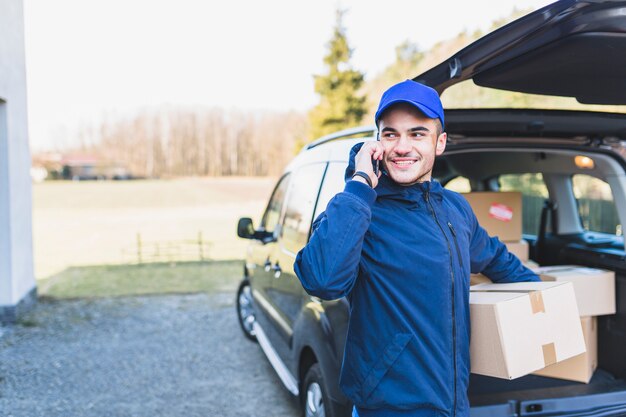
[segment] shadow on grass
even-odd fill
[[[235,292],[242,278],[243,268],[243,260],[224,260],[219,261],[163,263],[133,264],[125,265],[106,265],[71,267],[46,279],[40,280],[38,284],[38,294],[44,298],[59,299],[111,297],[143,295],[212,292]]]

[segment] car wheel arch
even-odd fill
[[[308,346],[304,346],[301,351],[299,356],[298,375],[298,379],[300,387],[300,392],[302,392],[304,387],[302,385],[307,372],[313,364],[318,363],[318,360],[312,348]]]

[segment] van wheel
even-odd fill
[[[330,400],[325,382],[322,376],[319,364],[315,363],[308,370],[304,379],[302,397],[303,412],[304,417],[336,417],[337,415]]]
[[[253,326],[256,320],[251,289],[249,282],[245,280],[240,284],[237,293],[237,314],[239,323],[244,334],[249,340],[256,341],[256,338]]]

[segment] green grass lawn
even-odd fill
[[[171,263],[159,263],[135,265],[108,265],[71,267],[45,280],[39,281],[39,294],[46,297],[57,298],[82,298],[128,296],[137,295],[183,293],[212,292],[235,292],[242,278],[243,268],[243,261],[231,261],[224,261]]]

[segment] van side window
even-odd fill
[[[343,190],[345,186],[345,171],[347,167],[347,162],[331,162],[328,167],[320,193],[314,219],[318,217],[323,211],[325,211],[329,201],[337,194]]]
[[[290,187],[281,235],[282,246],[291,252],[296,253],[307,243],[309,235],[310,228],[319,191],[326,164],[311,164],[313,165],[303,166],[295,172]]]
[[[445,188],[458,193],[468,193],[472,192],[470,182],[467,178],[462,176],[458,176],[449,181],[445,184]]]
[[[537,235],[539,230],[540,224],[541,213],[544,201],[549,197],[549,194],[541,173],[527,173],[523,174],[509,174],[499,176],[500,191],[517,191],[522,193],[522,233],[532,235]]]
[[[261,225],[261,229],[267,232],[274,232],[279,222],[282,208],[290,179],[290,175],[286,174],[279,182],[275,188],[262,219]]]
[[[623,233],[609,184],[598,178],[582,174],[578,174],[572,176],[572,184],[575,198],[577,199],[578,210],[582,225],[585,230],[620,235]]]

